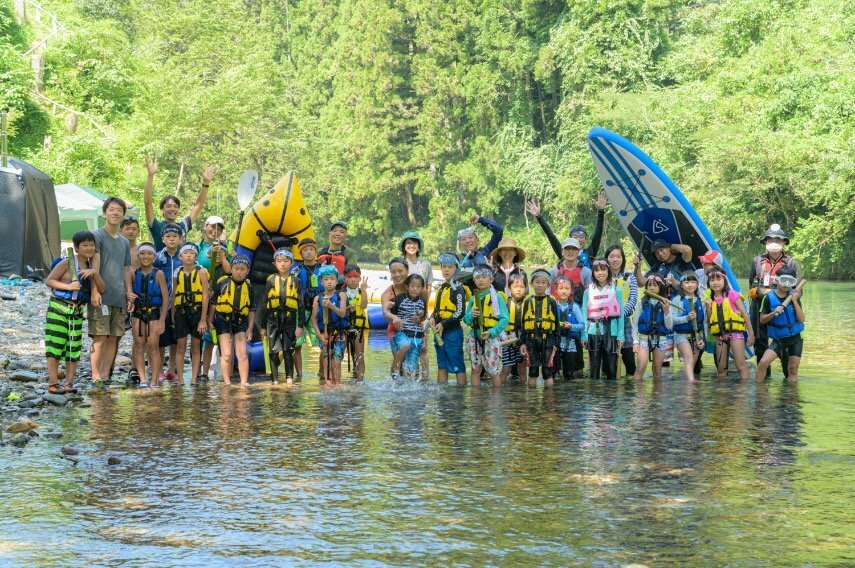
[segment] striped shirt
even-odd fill
[[[411,334],[419,332],[423,332],[422,324],[412,321],[411,318],[424,313],[425,308],[425,304],[424,300],[420,298],[413,300],[406,295],[399,303],[397,307],[397,315],[402,321],[402,330],[404,333]]]

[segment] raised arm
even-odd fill
[[[588,254],[592,258],[596,257],[600,248],[604,225],[605,208],[608,202],[604,191],[600,191],[597,198],[594,202],[597,209],[597,217],[594,232],[591,240],[591,244],[587,250]]]
[[[541,207],[539,203],[533,200],[526,203],[526,210],[534,216],[548,240],[552,248],[559,260],[563,259],[563,254],[561,244],[549,225],[541,214]]]
[[[155,175],[158,170],[158,165],[156,160],[152,158],[146,158],[147,180],[144,189],[144,201],[147,227],[151,228],[154,223],[156,217],[153,205],[153,184]]]
[[[192,224],[194,223],[201,213],[207,198],[207,195],[210,184],[217,170],[217,165],[207,165],[203,171],[202,176],[202,185],[196,200],[191,209],[189,215]]]

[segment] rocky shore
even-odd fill
[[[39,439],[61,439],[62,432],[51,428],[61,413],[73,408],[85,408],[89,406],[90,367],[87,354],[90,344],[87,336],[84,342],[84,352],[79,363],[74,385],[78,394],[52,394],[48,392],[48,380],[43,337],[45,316],[50,290],[39,282],[26,286],[0,284],[2,316],[0,320],[0,445],[22,448]],[[127,374],[131,366],[130,353],[130,336],[126,334],[121,343],[110,388],[126,388]],[[60,366],[60,378],[64,380],[64,371]],[[73,453],[67,454],[74,462]]]

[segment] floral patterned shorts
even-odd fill
[[[498,338],[491,338],[481,342],[474,337],[470,336],[468,342],[468,349],[472,366],[482,365],[488,374],[493,375],[499,374],[502,368],[502,347]]]

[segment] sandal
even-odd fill
[[[78,394],[78,389],[73,386],[73,384],[67,384],[63,386],[65,393],[70,394]]]
[[[58,384],[52,384],[48,386],[48,392],[51,394],[64,394],[68,391],[65,391],[67,390],[57,383]]]
[[[141,380],[138,385],[138,388],[149,388],[149,384],[145,380]]]

